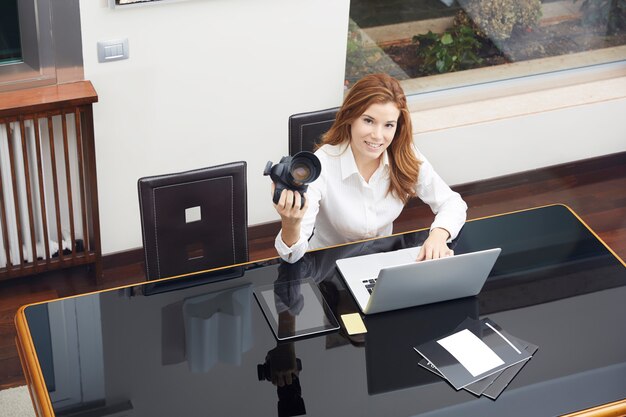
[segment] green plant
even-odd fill
[[[420,46],[418,54],[423,60],[421,67],[421,71],[426,74],[452,72],[471,68],[480,64],[482,60],[477,54],[481,45],[471,27],[467,25],[462,25],[453,28],[441,34],[436,34],[431,31],[424,35],[417,35],[413,37],[413,42],[417,42]]]
[[[612,35],[618,32],[626,29],[626,0],[583,0],[580,9],[583,14],[582,20],[584,24],[592,26],[606,26],[607,34]],[[573,0],[574,4],[579,0]]]
[[[527,29],[535,26],[541,16],[541,0],[466,0],[461,2],[465,10],[477,26],[491,39],[495,41],[502,41],[510,38],[514,29]]]

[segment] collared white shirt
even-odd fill
[[[388,192],[390,183],[388,155],[385,151],[380,165],[367,183],[358,171],[351,148],[348,143],[334,146],[326,144],[315,152],[321,163],[322,168],[320,177],[309,185],[306,195],[309,206],[302,220],[300,238],[293,246],[289,247],[282,241],[282,229],[275,239],[275,246],[281,258],[292,263],[300,259],[307,250],[392,234],[393,222],[400,214],[404,206],[403,201]],[[467,206],[458,193],[452,191],[435,171],[430,163],[414,148],[417,157],[421,162],[415,194],[425,203],[429,205],[435,216],[431,229],[438,227],[447,230],[453,239],[457,236],[466,219]]]

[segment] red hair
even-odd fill
[[[386,74],[371,74],[360,79],[348,92],[331,128],[322,138],[321,146],[325,144],[338,145],[350,141],[350,125],[362,115],[373,104],[380,104],[393,103],[400,112],[394,137],[387,151],[390,164],[390,181],[389,192],[402,200],[406,204],[410,198],[415,196],[415,185],[418,179],[420,162],[413,151],[412,124],[406,101],[406,97],[398,81],[394,78]]]

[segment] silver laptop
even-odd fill
[[[337,260],[336,263],[348,287],[363,313],[370,314],[433,303],[448,300],[477,295],[482,288],[502,249],[496,248],[437,259],[415,262],[420,246],[391,252],[377,253]]]

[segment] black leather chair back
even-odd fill
[[[146,279],[151,280],[229,265],[248,262],[247,225],[247,184],[246,163],[242,161],[211,167],[178,173],[146,177],[138,180],[138,186],[145,261]]]
[[[301,113],[290,116],[289,121],[289,154],[292,156],[301,151],[314,151],[316,145],[320,140],[322,135],[328,131],[334,122],[339,108],[329,109],[305,113]]]

